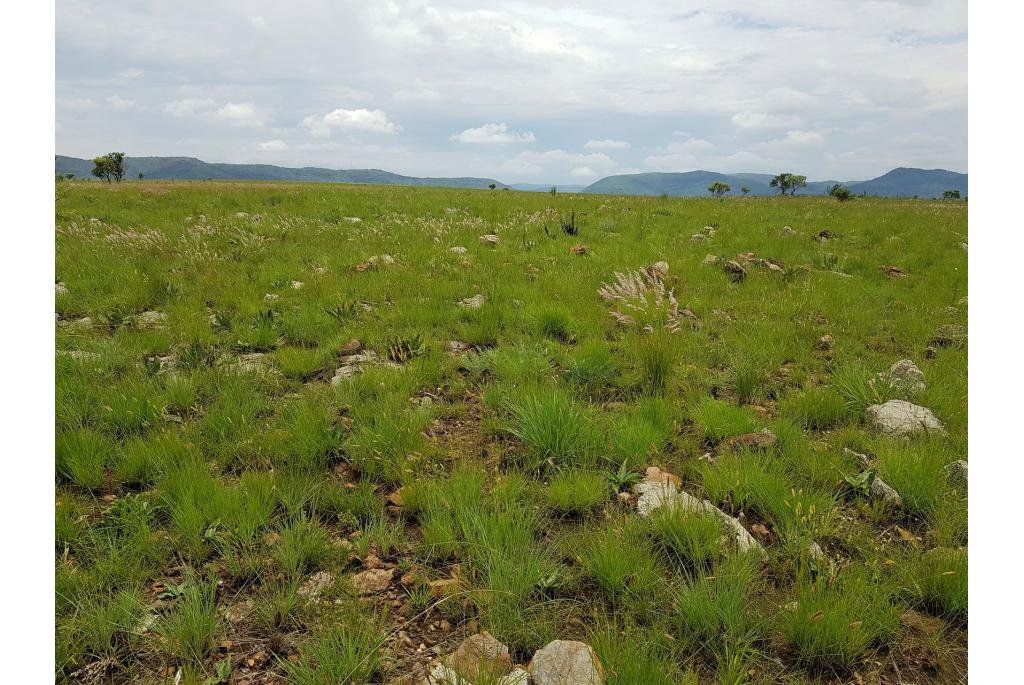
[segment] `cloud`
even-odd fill
[[[584,166],[573,168],[570,172],[572,176],[577,177],[593,177],[598,175],[595,170],[588,166]]]
[[[253,103],[247,102],[242,103],[228,103],[213,111],[210,115],[215,119],[233,126],[246,127],[258,127],[263,125],[263,118]]]
[[[625,141],[609,139],[600,140],[590,139],[583,145],[584,149],[591,150],[627,150],[631,147],[630,143]]]
[[[263,16],[254,16],[250,18],[250,24],[253,28],[260,29],[266,26],[266,22]]]
[[[804,124],[804,119],[800,116],[751,111],[747,110],[733,115],[731,119],[732,123],[738,128],[746,130],[755,130],[798,127]]]
[[[320,117],[316,116],[308,116],[302,120],[302,124],[315,136],[321,137],[330,135],[333,130],[363,131],[377,133],[397,134],[401,131],[401,127],[389,120],[385,112],[378,109],[371,110],[363,108],[355,109],[344,109],[340,108]]]
[[[681,171],[701,166],[702,161],[717,149],[716,145],[707,140],[693,137],[683,141],[673,141],[662,148],[655,154],[644,158],[644,165],[649,168],[664,171]]]
[[[517,143],[530,143],[535,142],[535,135],[530,131],[520,133],[510,130],[506,123],[487,123],[477,128],[468,128],[459,133],[450,136],[450,140],[468,144],[494,144]]]
[[[787,132],[784,137],[765,141],[749,146],[750,151],[762,157],[769,159],[777,158],[788,159],[799,153],[822,148],[826,145],[825,137],[818,131],[792,130]]]
[[[288,146],[286,142],[280,139],[275,139],[267,141],[258,144],[257,147],[260,151],[271,152],[280,152],[288,149]]]
[[[137,103],[135,100],[123,98],[115,94],[106,98],[107,105],[114,109],[123,110],[132,109],[136,107]]]
[[[570,152],[560,149],[554,149],[543,151],[523,151],[506,160],[501,166],[502,172],[517,176],[538,176],[564,178],[568,175],[575,178],[607,175],[618,167],[617,162],[606,154],[599,152],[583,154]]]
[[[178,117],[186,117],[195,116],[202,113],[207,112],[215,108],[216,104],[213,100],[204,98],[184,98],[167,104],[164,109],[172,115]]]

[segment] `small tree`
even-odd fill
[[[853,195],[849,189],[837,184],[829,189],[829,194],[840,202],[844,202],[852,199]]]
[[[797,175],[788,173],[782,173],[773,177],[769,185],[773,188],[778,188],[783,196],[787,194],[794,195],[796,190],[807,186],[807,177],[802,175]]]
[[[961,195],[959,190],[947,190],[943,192],[943,199],[960,199]]]
[[[113,152],[93,159],[94,166],[91,174],[108,182],[114,181],[119,182],[123,179],[126,170],[125,157],[125,153],[121,152]]]
[[[489,189],[493,190],[496,188],[496,184],[492,183],[488,185]]]
[[[144,174],[141,172],[139,172],[138,175],[138,180],[143,180],[144,178]]]
[[[716,181],[708,186],[707,191],[717,198],[722,198],[726,193],[730,192],[731,188],[728,184],[720,181]]]
[[[744,185],[741,189],[742,194],[745,196],[750,193],[750,188],[745,186]]]

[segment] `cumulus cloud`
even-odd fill
[[[232,126],[249,127],[258,127],[263,125],[263,118],[253,103],[247,102],[242,103],[228,103],[218,108],[211,113],[212,118],[228,124]]]
[[[330,135],[333,130],[359,131],[377,133],[397,134],[401,131],[401,127],[389,120],[385,112],[378,109],[371,110],[363,108],[355,109],[348,109],[338,108],[322,116],[309,116],[303,119],[302,123],[313,135],[322,137]]]
[[[731,119],[732,123],[738,128],[746,130],[755,130],[781,128],[790,128],[804,125],[804,120],[801,116],[782,114],[772,114],[747,110],[733,115]]]
[[[513,131],[504,123],[486,123],[479,127],[466,129],[459,133],[450,135],[450,140],[468,144],[494,144],[517,143],[530,143],[535,141],[535,136],[530,130],[521,133]]]
[[[567,175],[575,178],[601,176],[609,174],[618,167],[617,162],[606,154],[599,152],[580,154],[557,149],[542,151],[523,151],[506,160],[501,166],[502,171],[520,177],[527,177],[533,175],[544,175],[548,177],[563,178]]]
[[[600,140],[590,139],[583,145],[584,149],[591,150],[627,150],[632,146],[627,141],[608,139]]]
[[[682,141],[673,141],[662,148],[655,154],[644,158],[644,165],[649,168],[664,171],[686,171],[701,165],[702,161],[711,153],[717,149],[716,145],[705,139],[691,137]]]
[[[284,140],[278,139],[274,139],[257,144],[257,148],[261,151],[272,152],[280,152],[288,149],[288,145]]]

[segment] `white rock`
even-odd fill
[[[145,311],[138,315],[135,320],[136,327],[142,330],[153,330],[163,328],[169,318],[166,313],[154,311]]]
[[[394,574],[394,569],[370,569],[353,575],[350,580],[353,588],[359,595],[369,595],[384,591],[391,584]]]
[[[707,254],[703,260],[703,264],[708,265],[712,265],[718,263],[719,257],[715,255],[711,254]]]
[[[521,668],[516,668],[504,676],[498,681],[498,685],[528,685],[529,677],[529,672]]]
[[[891,400],[881,405],[870,405],[866,411],[866,418],[869,424],[878,430],[886,434],[899,437],[907,437],[920,433],[945,433],[943,426],[930,410],[903,400]]]
[[[479,237],[481,243],[494,246],[498,244],[499,240],[498,236],[494,234],[486,234]]]
[[[536,652],[527,668],[535,685],[603,685],[605,681],[603,669],[595,654],[589,645],[576,641],[555,640]]]
[[[353,223],[354,224],[363,222],[361,221],[363,220],[359,217],[350,216],[348,217],[344,217],[343,220],[349,223]]]
[[[298,594],[310,601],[317,599],[320,595],[334,583],[334,577],[330,572],[323,571],[313,575],[302,584],[297,591]]]
[[[268,293],[264,295],[264,301],[270,302],[275,301],[279,299],[279,295],[277,294],[272,293]]]
[[[693,234],[690,238],[691,242],[701,242],[707,240],[707,236],[702,233]]]
[[[459,246],[454,246],[449,249],[449,253],[460,255],[464,255],[468,253],[467,247]]]
[[[912,393],[923,392],[926,388],[925,376],[921,370],[911,360],[903,359],[893,364],[889,371],[888,376],[889,380],[895,385]]]
[[[458,304],[462,307],[472,309],[479,309],[484,303],[486,299],[482,293],[479,293],[472,297],[461,300]]]
[[[945,467],[949,479],[955,483],[966,485],[968,482],[968,462],[964,460],[958,460],[949,464]]]
[[[449,354],[454,355],[458,355],[470,349],[469,345],[461,341],[456,340],[452,340],[447,343],[446,349]]]
[[[69,291],[64,282],[57,282],[55,285],[55,295],[60,296],[68,294]]]
[[[293,290],[298,290],[304,287],[304,282],[298,281],[292,280],[294,281],[291,281],[290,285]]]
[[[870,490],[872,497],[883,501],[886,505],[898,508],[901,508],[903,504],[902,499],[898,492],[891,486],[876,475],[870,485]]]

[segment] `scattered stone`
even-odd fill
[[[824,351],[828,351],[832,349],[834,345],[834,338],[829,333],[820,337],[815,346],[818,350]]]
[[[244,219],[249,217],[248,213],[239,211],[235,213],[235,217]]]
[[[819,563],[823,563],[829,561],[827,556],[821,547],[817,542],[812,540],[807,544],[807,552],[812,561]]]
[[[963,251],[967,252],[968,250],[968,243],[966,242],[961,242],[960,246]]]
[[[938,328],[933,335],[929,342],[930,345],[946,348],[949,347],[960,347],[967,341],[967,329],[963,326],[955,324],[946,324]]]
[[[387,589],[393,580],[394,573],[394,569],[370,569],[354,574],[350,579],[353,589],[360,595],[369,595],[378,593]]]
[[[949,480],[956,484],[968,485],[968,463],[964,460],[958,460],[948,464],[945,468]]]
[[[255,610],[255,603],[251,600],[247,599],[240,602],[230,605],[225,609],[224,616],[231,623],[238,623],[246,620],[252,616]]]
[[[265,353],[256,352],[239,355],[233,364],[231,365],[233,369],[239,372],[249,372],[258,373],[266,370],[266,357]]]
[[[940,422],[929,409],[903,400],[890,400],[883,404],[869,406],[866,410],[866,416],[868,423],[883,433],[899,437],[907,437],[920,433],[935,433],[944,434],[945,430]]]
[[[447,343],[446,350],[451,355],[458,355],[470,349],[469,345],[461,341],[456,340],[452,340]]]
[[[826,242],[830,240],[834,239],[838,236],[836,234],[826,229],[821,231],[817,234],[816,239],[820,242]]]
[[[844,447],[844,454],[854,458],[859,463],[862,468],[867,469],[871,468],[871,462],[869,457],[865,454],[859,453],[851,449]]]
[[[362,347],[361,341],[356,338],[352,338],[347,342],[338,347],[338,354],[341,356],[349,356],[354,355],[361,351]]]
[[[729,260],[723,265],[723,269],[729,276],[733,282],[739,282],[745,279],[747,273],[743,266],[742,266],[737,262],[733,260]]]
[[[298,594],[310,601],[315,600],[334,583],[334,576],[326,570],[313,575],[302,584],[297,591]]]
[[[351,216],[347,217],[343,217],[343,220],[349,223],[355,224],[363,222],[361,221],[363,220],[359,217]]]
[[[156,330],[164,327],[169,318],[166,313],[154,311],[144,311],[135,318],[135,326],[141,330]]]
[[[458,648],[444,659],[443,663],[463,678],[472,681],[488,682],[511,671],[513,665],[508,647],[493,637],[490,633],[484,631],[464,639]]]
[[[667,482],[672,484],[677,487],[681,487],[682,483],[681,479],[676,475],[666,471],[661,470],[659,467],[651,466],[646,469],[645,476],[645,480],[649,482]]]
[[[706,226],[700,231],[709,238],[714,236],[717,232],[715,227],[711,226]]]
[[[591,251],[587,245],[581,243],[569,248],[569,253],[577,255],[586,255]]]
[[[67,295],[69,291],[64,282],[57,282],[55,285],[55,295],[58,296]]]
[[[605,681],[604,670],[590,646],[582,642],[574,641],[555,640],[535,653],[527,669],[535,685],[603,685]]]
[[[728,437],[721,441],[718,445],[719,451],[746,450],[763,450],[771,448],[777,444],[779,438],[767,428],[762,431]]]
[[[404,487],[400,487],[388,496],[388,502],[393,505],[400,507],[404,506]]]
[[[691,235],[690,242],[702,242],[707,240],[707,236],[702,233],[698,233]]]
[[[268,293],[264,295],[264,301],[271,302],[278,300],[281,297],[277,294],[272,293]]]
[[[903,278],[908,274],[900,268],[894,265],[884,265],[880,267],[881,271],[891,278]]]
[[[460,255],[464,255],[468,253],[467,248],[462,246],[454,246],[449,248],[449,252],[453,254]]]
[[[486,299],[482,293],[478,293],[477,295],[462,300],[458,303],[460,307],[472,309],[479,309],[484,303]]]
[[[924,357],[927,359],[934,359],[937,357],[938,351],[936,347],[932,346],[927,346],[924,351]]]
[[[429,581],[428,585],[434,598],[444,598],[458,592],[461,587],[461,581],[457,578],[448,578]]]
[[[494,234],[486,234],[479,237],[480,243],[487,245],[496,246],[499,241],[499,237]]]
[[[923,392],[926,388],[925,375],[911,360],[904,359],[898,361],[892,365],[887,375],[888,380],[894,385],[908,392],[912,393]],[[881,377],[886,377],[886,374],[880,374]]]
[[[669,271],[669,264],[665,261],[659,261],[645,268],[644,271],[652,278],[664,279],[667,275]]]
[[[298,290],[304,287],[304,282],[294,280],[290,282],[290,287],[294,290]]]
[[[645,479],[633,487],[638,496],[637,504],[638,512],[643,517],[649,516],[652,512],[664,506],[677,507],[684,511],[692,511],[712,514],[720,518],[733,532],[739,549],[744,552],[753,550],[763,554],[765,550],[737,519],[727,514],[709,501],[699,499],[684,491],[677,490],[676,486],[672,479],[662,476],[661,471],[655,479]]]
[[[719,257],[713,254],[707,254],[704,259],[703,262],[704,265],[712,265],[718,263]]]
[[[797,231],[796,231],[791,227],[787,225],[782,228],[779,235],[782,237],[786,237],[796,235]]]
[[[873,498],[878,499],[888,506],[896,508],[902,508],[903,504],[902,499],[897,491],[883,480],[876,474],[870,484],[870,493]]]

